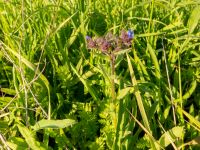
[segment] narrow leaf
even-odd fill
[[[131,89],[133,87],[129,87],[125,88],[119,91],[119,93],[117,97],[117,99],[120,99],[124,98]]]
[[[23,150],[28,149],[28,145],[24,139],[17,137],[12,137],[9,139],[10,140],[5,143],[12,149],[15,150]]]
[[[140,92],[138,88],[136,77],[135,77],[133,68],[131,62],[129,55],[126,53],[128,64],[129,69],[132,82],[132,83],[135,88],[135,94],[137,102],[142,118],[142,119],[144,123],[144,125],[148,132],[151,133],[150,125],[149,124],[145,109],[143,104],[142,97],[140,94]],[[150,138],[151,145],[153,149],[156,149],[155,144],[152,138]]]
[[[147,48],[151,56],[152,61],[155,67],[155,74],[159,81],[160,77],[161,79],[160,69],[157,57],[155,52],[151,45],[148,43],[147,44]]]
[[[90,86],[89,82],[82,77],[78,72],[73,65],[74,64],[70,64],[73,71],[78,77],[80,80],[82,82],[89,92],[94,99],[95,100],[99,99],[98,98],[98,96],[94,89]]]
[[[198,129],[200,129],[200,122],[197,120],[191,115],[182,109],[183,108],[178,107],[178,111],[180,111],[190,120],[188,121],[192,124],[195,124]]]
[[[45,150],[45,149],[39,142],[35,140],[33,133],[26,127],[22,125],[19,124],[17,125],[19,130],[21,134],[24,138],[26,142],[30,147],[31,149],[38,150]]]
[[[119,55],[127,53],[131,51],[130,47],[129,49],[120,50],[118,51],[114,51],[114,55]]]
[[[11,95],[15,95],[16,93],[16,91],[12,89],[8,88],[0,88],[0,91],[7,94]]]

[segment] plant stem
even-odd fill
[[[113,121],[112,121],[114,125],[115,129],[117,127],[117,123],[116,112],[116,103],[115,98],[116,100],[115,87],[114,79],[115,77],[115,57],[113,53],[111,53],[110,56],[110,60],[111,74],[111,89],[112,103],[111,101],[112,105],[110,106],[112,106],[111,110],[114,114],[113,115]]]
[[[176,118],[175,111],[176,103],[174,106],[174,99],[171,86],[170,80],[168,67],[167,63],[167,59],[166,52],[164,46],[163,37],[162,39],[162,44],[164,56],[165,65],[167,78],[168,82],[169,89],[171,102],[172,103],[172,107],[173,117],[175,127],[176,125],[176,121],[177,123]]]
[[[111,69],[111,87],[112,101],[114,103],[116,97],[114,96],[116,96],[115,93],[115,85],[114,81],[115,73],[115,58],[114,54],[111,54],[110,57],[111,63],[110,61]]]

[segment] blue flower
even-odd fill
[[[87,40],[91,39],[91,37],[87,35],[86,37],[86,41]]]
[[[120,37],[119,37],[121,41],[121,45],[122,49],[127,48],[125,47],[130,47],[132,43],[131,41],[132,41],[134,34],[135,33],[131,30],[127,30],[129,31],[127,32],[124,30],[122,30],[121,33]]]
[[[134,31],[130,29],[129,28],[127,35],[128,33],[128,38],[133,39],[134,35]]]

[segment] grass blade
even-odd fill
[[[179,111],[185,115],[190,121],[189,122],[193,124],[199,129],[200,129],[200,122],[191,115],[184,110],[182,108],[178,107],[178,111]]]
[[[21,124],[19,124],[17,125],[20,132],[24,138],[26,142],[30,147],[31,149],[38,150],[45,150],[46,148],[42,146],[39,142],[35,140],[33,133],[26,127]]]
[[[128,54],[126,54],[128,62],[128,65],[130,73],[131,79],[132,79],[132,83],[135,89],[135,94],[139,109],[144,123],[144,125],[147,130],[147,131],[151,133],[151,131],[147,117],[144,106],[142,100],[142,96],[141,98],[140,92],[137,86],[138,86],[137,83],[137,81],[135,77],[132,65],[129,57]],[[153,149],[156,149],[155,145],[151,138],[150,137],[151,141],[151,144]]]
[[[98,96],[96,92],[95,93],[95,89],[94,91],[93,89],[85,79],[83,79],[83,78],[78,72],[73,65],[73,64],[70,63],[70,65],[73,71],[78,77],[80,80],[85,86],[88,90],[91,95],[94,99],[94,100],[98,100]]]

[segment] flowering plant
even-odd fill
[[[129,29],[127,32],[124,30],[122,30],[120,35],[119,37],[115,36],[111,33],[110,32],[104,36],[102,37],[93,38],[89,36],[86,36],[87,46],[88,49],[98,49],[102,51],[102,52],[106,54],[110,54],[114,51],[119,51],[123,49],[129,48],[130,47],[132,43],[132,39],[134,38],[134,33],[133,31]]]

